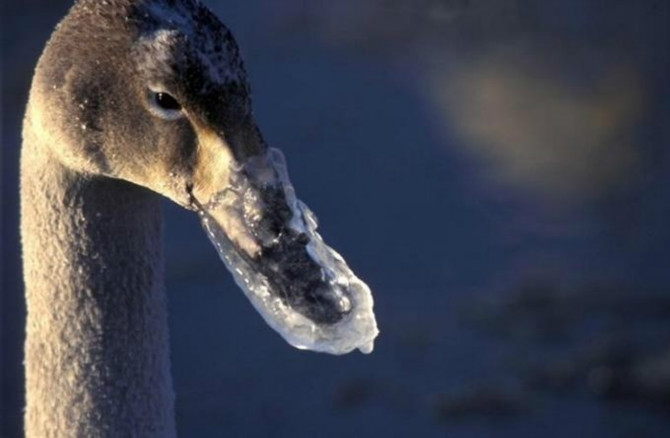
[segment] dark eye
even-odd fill
[[[162,109],[170,111],[181,111],[181,106],[175,98],[168,94],[163,92],[157,92],[154,97],[157,105]]]
[[[166,120],[176,120],[181,118],[185,115],[181,105],[172,95],[162,91],[156,91],[149,89],[147,96],[148,109],[153,115]]]

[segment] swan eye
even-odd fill
[[[174,97],[166,93],[160,92],[155,93],[155,100],[159,107],[165,110],[173,111],[177,111],[181,110],[181,106]]]
[[[152,113],[161,118],[168,120],[175,120],[179,118],[183,115],[182,111],[182,107],[176,99],[166,92],[155,92],[151,91],[149,98],[149,106]]]

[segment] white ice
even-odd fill
[[[200,211],[201,220],[204,228],[236,282],[266,322],[294,347],[333,354],[346,354],[357,348],[364,353],[372,352],[375,338],[379,333],[373,311],[373,298],[367,285],[354,274],[340,255],[326,244],[317,231],[317,219],[304,203],[297,199],[294,189],[290,182],[283,153],[276,149],[269,149],[267,156],[263,157],[283,187],[286,200],[293,214],[289,226],[296,231],[304,233],[309,237],[307,250],[312,259],[321,266],[325,280],[352,309],[343,319],[334,324],[317,324],[283,303],[276,293],[271,293],[271,284],[265,276],[257,271],[241,256],[233,243],[213,217],[230,216],[249,208],[244,197],[237,198],[234,204],[220,204],[214,208],[224,208],[223,213],[206,208]]]

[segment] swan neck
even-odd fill
[[[174,401],[170,372],[166,300],[163,282],[162,220],[159,197],[143,188],[119,180],[81,175],[69,170],[50,157],[45,148],[34,147],[29,137],[23,146],[21,168],[21,227],[27,314],[25,356],[26,388],[25,430],[27,437],[56,437],[65,436],[116,437],[123,436],[166,437],[175,436]]]

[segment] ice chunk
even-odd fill
[[[337,354],[345,354],[357,348],[364,353],[371,353],[378,331],[373,310],[373,298],[367,285],[354,275],[342,257],[325,243],[317,231],[317,219],[305,204],[298,200],[289,179],[284,156],[279,150],[269,149],[267,154],[249,161],[237,169],[232,169],[231,185],[200,208],[199,212],[203,226],[238,285],[269,325],[283,336],[286,341],[297,348]]]

